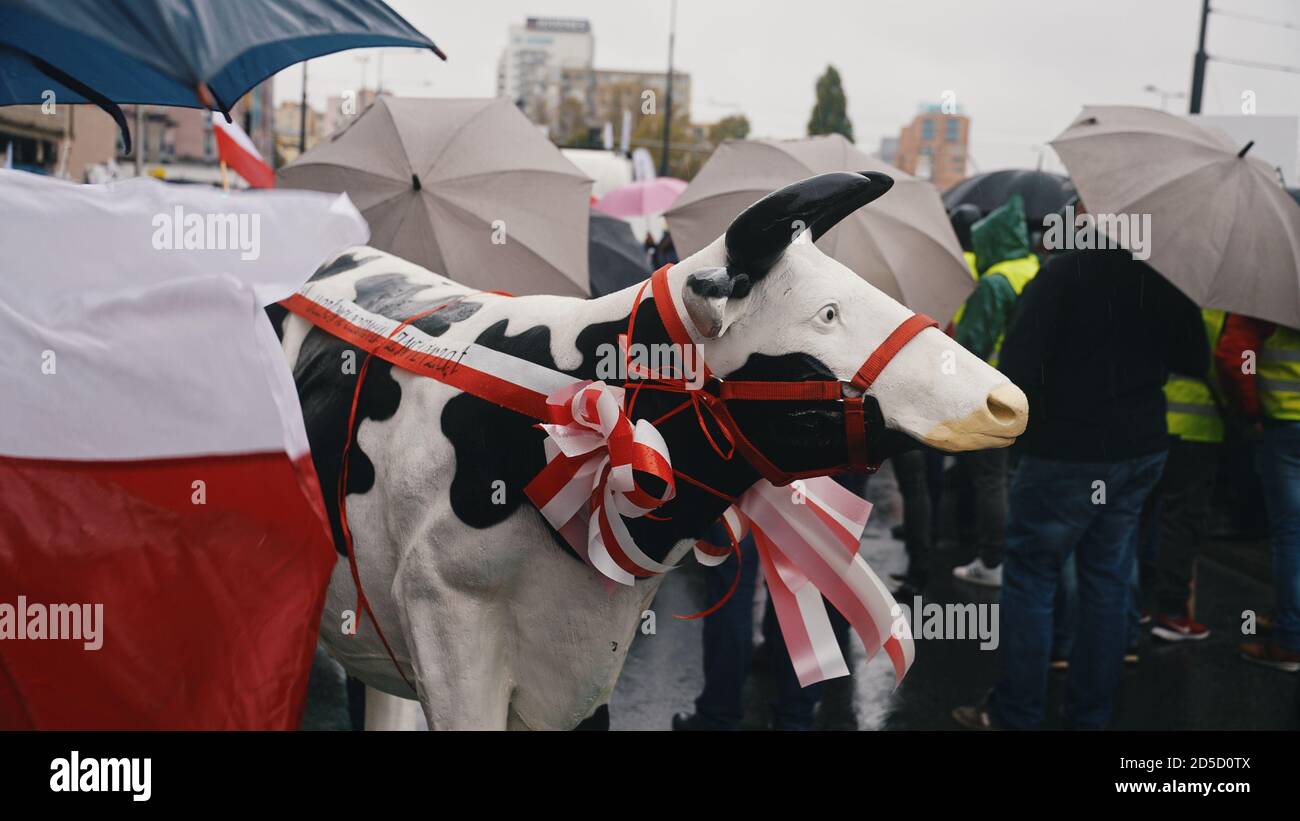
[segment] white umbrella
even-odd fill
[[[1234,144],[1219,130],[1206,128],[1182,117],[1140,107],[1089,106],[1051,143],[1069,171],[1084,205],[1092,215],[1150,215],[1149,263],[1200,305],[1255,316],[1292,327],[1300,327],[1300,208],[1283,188],[1274,169],[1248,154],[1248,146]]]
[[[588,294],[587,239],[591,182],[507,99],[431,99],[382,97],[345,130],[316,146],[279,172],[281,186],[347,193],[371,225],[371,244],[474,288],[503,290],[517,294]]]
[[[781,187],[816,174],[837,171],[879,171],[895,179],[894,187],[884,196],[851,214],[817,241],[817,246],[896,300],[945,323],[974,288],[972,279],[936,187],[863,153],[843,137],[837,134],[796,140],[727,141],[717,149],[666,216],[679,254],[683,257],[702,248],[724,233],[734,218],[755,201]]]

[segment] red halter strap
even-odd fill
[[[796,479],[844,470],[876,470],[880,461],[872,461],[867,447],[864,394],[888,364],[906,344],[924,329],[938,326],[938,322],[923,314],[913,314],[897,326],[870,355],[848,383],[832,380],[815,380],[792,382],[749,380],[725,380],[715,376],[700,359],[706,381],[703,388],[692,391],[679,383],[646,385],[652,389],[691,393],[691,399],[667,415],[693,405],[707,436],[709,430],[704,424],[701,405],[716,419],[728,440],[764,478],[778,485],[787,484]],[[732,399],[748,401],[839,401],[843,403],[847,452],[845,463],[832,467],[798,472],[784,471],[764,456],[745,435],[725,404]],[[676,308],[667,280],[669,265],[656,270],[651,278],[652,292],[660,318],[672,342],[683,348],[695,344]],[[851,385],[863,395],[848,396],[845,385]],[[715,442],[714,447],[724,458],[730,458],[731,452],[723,453]],[[630,321],[628,336],[630,342],[633,328]]]

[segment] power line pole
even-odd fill
[[[307,86],[307,61],[304,60],[302,66],[303,71],[301,97],[300,112],[300,128],[299,151],[300,156],[306,151],[307,133],[307,115],[308,109]]]
[[[1198,48],[1194,58],[1194,66],[1190,98],[1189,113],[1198,115],[1201,111],[1201,106],[1206,67],[1208,56],[1205,50],[1207,24],[1210,11],[1210,0],[1202,0],[1202,6],[1199,33]]]
[[[672,117],[673,67],[675,32],[675,21],[677,4],[676,0],[671,0],[671,8],[669,48],[665,111],[662,145],[662,155],[660,165],[659,175],[666,177],[669,172],[669,152]]]

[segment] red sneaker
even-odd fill
[[[1300,672],[1300,652],[1292,651],[1281,647],[1271,641],[1263,643],[1245,643],[1240,645],[1241,656],[1246,660],[1287,672],[1294,673]]]
[[[1208,637],[1210,633],[1209,629],[1204,625],[1185,617],[1174,618],[1162,615],[1156,617],[1151,631],[1153,636],[1171,642],[1202,640]]]

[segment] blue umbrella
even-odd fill
[[[43,103],[50,91],[59,103],[93,103],[105,109],[119,124],[129,153],[130,137],[119,104],[163,105],[220,110],[229,118],[229,108],[257,84],[290,65],[321,55],[354,48],[391,46],[427,48],[446,60],[438,47],[380,0],[70,0],[0,0],[0,105]]]

